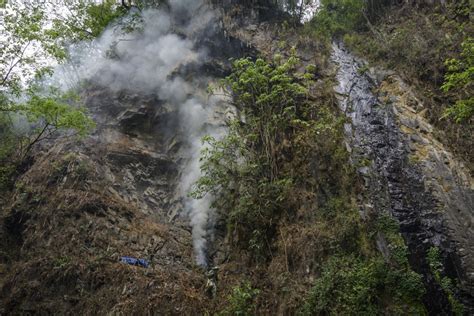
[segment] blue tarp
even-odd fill
[[[147,268],[149,267],[149,263],[147,260],[143,259],[139,259],[131,257],[125,257],[125,256],[120,258],[120,262],[125,263],[131,265],[138,266],[142,267]]]

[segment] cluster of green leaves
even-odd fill
[[[0,112],[0,136],[2,140],[0,147],[0,162],[3,166],[0,171],[0,182],[4,188],[9,186],[15,175],[16,167],[22,164],[29,154],[35,145],[45,141],[55,139],[59,136],[69,137],[74,136],[83,137],[95,127],[93,120],[87,115],[87,111],[78,104],[79,101],[76,95],[72,93],[64,93],[54,90],[46,96],[41,96],[35,92],[30,95],[25,103],[20,104],[16,104],[7,111]],[[26,125],[23,129],[15,125]]]
[[[324,265],[322,273],[317,280],[302,310],[302,315],[376,315],[381,314],[400,315],[413,314],[420,315],[424,314],[424,309],[420,302],[425,291],[421,281],[421,276],[415,273],[400,273],[393,269],[388,269],[384,260],[378,257],[366,258],[346,255],[331,257]],[[393,302],[387,308],[387,301]]]
[[[328,36],[339,36],[351,31],[362,30],[366,29],[365,21],[363,13],[366,7],[366,1],[362,0],[322,0],[320,9],[319,10],[312,20],[311,23],[318,33]]]
[[[248,316],[255,314],[255,305],[254,301],[260,292],[258,289],[253,288],[249,282],[244,282],[239,286],[232,288],[232,293],[228,297],[228,307],[220,314],[223,315]]]
[[[61,14],[57,14],[57,17],[52,20],[54,26],[48,29],[47,33],[52,39],[61,40],[64,44],[94,39],[101,35],[104,30],[128,12],[127,8],[119,4],[115,1],[105,1],[98,3],[80,1],[69,4],[67,7],[69,13],[65,19]]]
[[[374,315],[381,314],[400,315],[408,314],[424,315],[425,311],[422,301],[425,290],[421,275],[412,270],[408,261],[408,250],[400,234],[398,223],[387,215],[381,215],[369,223],[349,218],[360,215],[340,199],[332,199],[327,204],[328,210],[323,213],[324,217],[333,225],[337,225],[337,231],[340,239],[327,259],[323,261],[321,274],[305,301],[301,311],[302,315]],[[383,238],[387,243],[390,257],[383,257],[374,247],[377,238]]]
[[[372,226],[372,238],[375,239],[378,233],[382,233],[388,244],[390,255],[389,260],[397,266],[409,269],[410,267],[408,260],[408,249],[400,233],[400,228],[397,222],[391,217],[387,214],[379,214],[376,219],[374,224]]]
[[[70,129],[74,130],[77,135],[83,137],[95,126],[94,122],[88,117],[84,108],[78,107],[72,107],[71,103],[80,101],[75,93],[68,93],[62,94],[57,91],[50,93],[46,98],[38,95],[31,95],[29,99],[22,107],[25,115],[30,123],[35,124],[40,124],[42,129],[50,135],[61,129],[66,130]]]
[[[462,44],[462,50],[459,59],[455,58],[446,60],[447,73],[445,77],[445,81],[441,88],[445,93],[454,92],[459,99],[453,106],[448,108],[445,112],[445,116],[449,116],[454,118],[457,123],[469,120],[474,114],[474,98],[473,94],[474,90],[474,38],[468,37]]]
[[[452,279],[447,276],[443,276],[444,267],[441,261],[441,256],[439,248],[435,247],[431,247],[428,251],[427,256],[427,260],[431,271],[435,279],[441,287],[445,292],[451,305],[452,310],[455,316],[459,316],[464,315],[464,307],[456,298],[454,294],[456,287]]]
[[[298,60],[293,56],[286,60],[277,55],[273,63],[269,63],[260,58],[255,61],[248,59],[235,60],[233,73],[222,81],[222,86],[232,97],[235,105],[244,117],[242,121],[235,120],[229,124],[228,134],[220,140],[209,137],[203,138],[206,144],[201,161],[202,176],[196,185],[193,196],[199,199],[209,192],[215,196],[214,208],[225,213],[230,230],[244,248],[253,250],[253,254],[264,256],[268,254],[269,246],[277,220],[282,213],[291,210],[290,200],[291,190],[299,180],[291,163],[297,149],[310,135],[316,138],[317,125],[307,101],[307,87],[312,77],[311,73],[298,74],[295,70]]]

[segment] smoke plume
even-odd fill
[[[216,136],[222,132],[217,125],[216,108],[222,105],[222,100],[215,97],[208,99],[202,88],[209,79],[203,78],[184,78],[179,69],[187,65],[200,66],[206,59],[206,49],[197,48],[198,39],[209,34],[215,27],[213,12],[200,0],[170,0],[169,6],[159,9],[149,9],[141,13],[141,27],[139,31],[125,33],[116,27],[107,29],[101,37],[92,43],[83,43],[74,47],[71,51],[71,63],[58,68],[55,75],[56,82],[65,88],[69,88],[77,83],[86,80],[109,88],[113,91],[130,91],[136,93],[156,94],[159,98],[177,109],[180,116],[181,129],[186,131],[188,143],[185,149],[187,163],[183,167],[179,190],[184,202],[185,211],[189,216],[197,264],[207,266],[206,251],[207,243],[212,233],[213,212],[210,206],[213,197],[207,196],[199,201],[187,197],[191,186],[200,177],[200,165],[199,160],[202,136],[209,134]]]

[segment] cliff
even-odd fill
[[[229,1],[218,2],[171,1],[171,7],[143,12],[143,28],[136,38],[118,38],[110,28],[99,40],[99,47],[113,47],[105,54],[84,60],[76,70],[81,80],[80,96],[98,127],[85,139],[58,138],[36,147],[15,180],[14,187],[1,197],[0,256],[0,314],[143,314],[178,315],[233,314],[239,315],[350,314],[413,314],[450,315],[462,304],[465,315],[474,309],[474,247],[473,238],[474,183],[468,157],[472,157],[472,148],[459,153],[460,144],[451,144],[440,126],[430,119],[431,104],[403,76],[382,64],[372,65],[337,40],[331,42],[313,34],[270,1]],[[251,62],[260,58],[278,66],[279,60],[298,59],[292,84],[305,86],[304,75],[311,75],[304,97],[299,97],[292,122],[267,155],[276,157],[278,170],[270,176],[277,189],[262,189],[265,173],[246,182],[242,181],[261,161],[251,162],[248,169],[232,175],[227,205],[214,206],[215,192],[197,200],[189,194],[202,174],[202,138],[208,135],[218,138],[233,132],[232,120],[251,130],[251,116],[237,96],[224,93],[229,87],[218,82],[234,72],[233,60],[248,57]],[[254,193],[267,203],[257,212],[244,216],[254,205],[246,199],[242,213],[236,213],[238,201]],[[246,148],[236,162],[256,157],[261,144]],[[125,256],[148,260],[148,267],[128,265],[120,260]],[[253,133],[242,144],[253,144]],[[276,187],[284,181],[285,193]],[[219,86],[210,95],[209,86]],[[441,279],[451,283],[446,290]],[[435,259],[428,254],[438,251]]]

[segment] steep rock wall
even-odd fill
[[[354,57],[340,45],[334,44],[333,59],[339,68],[337,78],[339,82],[336,91],[339,95],[341,109],[350,119],[351,123],[346,124],[347,145],[352,157],[352,161],[365,181],[365,193],[361,200],[362,216],[375,212],[386,212],[398,220],[403,235],[410,250],[410,263],[416,271],[424,275],[428,291],[425,304],[433,314],[449,313],[449,303],[446,296],[431,274],[430,268],[426,259],[428,250],[433,246],[441,248],[447,274],[460,280],[462,290],[461,299],[472,310],[473,283],[472,236],[474,200],[473,181],[462,162],[458,161],[432,134],[433,128],[423,117],[423,106],[398,76],[387,72],[375,71],[371,74],[364,67],[364,63]],[[380,241],[380,250],[384,253],[383,241]]]

